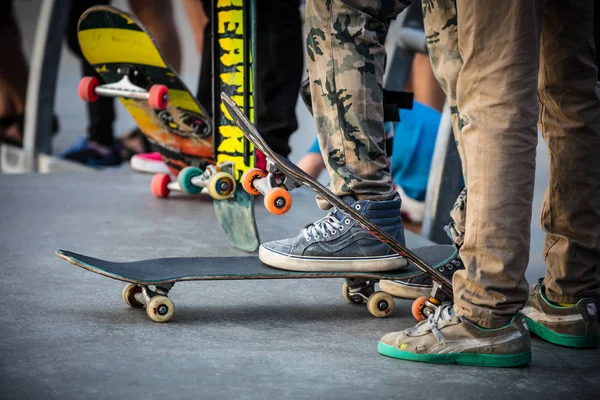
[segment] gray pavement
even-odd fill
[[[228,256],[245,254],[229,247],[217,223],[210,200],[175,196],[164,201],[153,198],[149,192],[149,176],[120,171],[109,173],[0,176],[0,262],[2,297],[0,320],[0,399],[190,398],[396,398],[400,397],[425,398],[561,398],[568,395],[591,399],[600,392],[600,358],[597,350],[567,350],[534,339],[532,364],[526,368],[504,370],[409,363],[380,356],[375,347],[382,334],[414,325],[408,300],[397,300],[394,316],[381,320],[371,317],[365,307],[351,305],[342,298],[340,279],[208,282],[177,283],[171,293],[177,311],[169,324],[153,324],[143,311],[129,309],[121,299],[122,283],[79,269],[53,255],[58,248],[121,261],[170,256]],[[293,212],[281,217],[272,216],[258,203],[257,218],[263,241],[294,235],[305,225],[321,215],[310,192],[297,191]],[[409,236],[411,246],[419,245],[419,237]]]
[[[563,349],[534,339],[533,361],[528,368],[502,370],[406,363],[377,355],[376,342],[385,333],[413,325],[409,301],[397,300],[395,315],[386,320],[372,318],[364,307],[350,306],[341,296],[341,280],[256,281],[242,282],[194,282],[178,284],[170,294],[178,310],[171,323],[161,325],[150,322],[144,312],[128,309],[119,297],[123,284],[79,269],[55,257],[54,250],[63,248],[94,256],[122,261],[156,257],[242,255],[226,242],[208,199],[173,198],[163,202],[151,197],[148,177],[123,169],[84,174],[0,176],[0,278],[3,302],[0,313],[0,399],[75,398],[351,398],[532,398],[600,398],[600,352]],[[77,98],[78,62],[64,49],[55,110],[61,119],[61,132],[55,140],[55,152],[64,149],[86,130],[85,105]],[[314,204],[311,193],[301,191],[294,198],[294,210],[285,216],[275,218],[258,205],[257,220],[263,241],[296,234],[300,228],[323,214]],[[539,141],[530,265],[526,276],[532,283],[545,269],[542,254],[543,235],[538,222],[541,200],[548,178],[548,162],[544,145]],[[183,78],[194,89],[199,62],[180,3],[176,2],[176,13],[184,50]],[[314,125],[303,105],[298,106],[300,129],[292,138],[292,160],[297,160],[314,137]],[[39,0],[16,2],[26,47],[30,51]],[[122,133],[133,127],[133,123],[120,107],[115,131]],[[419,245],[416,237],[410,236],[411,245]],[[126,0],[114,3],[126,7]]]

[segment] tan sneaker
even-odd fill
[[[391,357],[405,360],[446,364],[458,364],[497,367],[513,367],[528,364],[531,358],[530,341],[530,334],[524,317],[518,313],[505,327],[493,329],[482,328],[456,314],[450,305],[442,305],[429,319],[421,322],[416,327],[385,335],[379,343],[378,350],[381,354]]]
[[[546,298],[542,281],[541,279],[534,287],[522,312],[526,317],[532,333],[547,341],[561,346],[583,348],[595,347],[599,345],[599,335],[597,303],[591,298],[585,298],[578,301],[574,306],[564,307],[553,303]]]

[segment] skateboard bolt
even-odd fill
[[[167,314],[169,310],[167,306],[165,305],[160,305],[157,309],[157,313],[162,316],[166,315]]]
[[[380,301],[378,305],[378,309],[382,311],[386,310],[388,308],[388,304],[387,301]]]
[[[276,207],[278,208],[282,208],[284,207],[286,203],[284,199],[282,198],[278,198],[275,203]]]

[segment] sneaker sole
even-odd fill
[[[411,361],[444,364],[454,364],[478,366],[491,367],[516,367],[525,365],[529,363],[531,359],[531,352],[504,355],[492,354],[456,353],[444,354],[417,354],[400,350],[390,345],[379,342],[378,347],[379,353],[389,357]]]
[[[590,348],[597,347],[600,342],[600,336],[580,336],[557,333],[557,332],[551,330],[540,323],[526,317],[530,332],[543,339],[551,343],[565,347],[582,348]]]
[[[379,283],[381,290],[396,297],[408,299],[415,299],[422,296],[429,296],[432,290],[432,286],[426,286],[424,285],[420,286],[402,283],[398,283],[393,281],[385,280],[381,280]]]
[[[377,257],[353,257],[349,258],[335,257],[308,257],[292,256],[274,251],[261,246],[259,249],[259,258],[263,263],[276,268],[293,271],[308,272],[380,272],[400,269],[405,267],[409,264],[406,259],[397,255],[392,255]]]
[[[155,174],[153,173],[165,173],[169,174],[170,171],[164,162],[160,161],[153,161],[147,160],[134,156],[130,159],[130,165],[132,169],[138,172]]]

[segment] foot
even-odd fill
[[[409,299],[415,299],[422,296],[430,296],[433,286],[432,277],[420,271],[418,275],[408,278],[396,280],[380,280],[380,286],[381,290],[397,297]],[[457,270],[464,269],[464,266],[460,258],[455,258],[444,265],[437,268],[438,271],[451,280],[453,275]]]
[[[530,341],[530,336],[525,318],[518,313],[507,326],[494,329],[484,329],[456,314],[450,305],[443,305],[426,320],[421,322],[415,327],[385,335],[379,343],[378,348],[379,353],[391,357],[405,360],[445,364],[455,364],[500,367],[513,367],[528,364],[531,358]]]
[[[159,152],[154,152],[150,153],[142,153],[131,156],[130,164],[132,169],[139,172],[150,173],[166,173],[166,174],[170,173],[170,170],[162,159]]]
[[[584,298],[571,306],[561,306],[550,301],[546,297],[542,280],[540,280],[529,295],[528,301],[521,313],[526,316],[532,333],[547,341],[561,346],[583,348],[595,347],[599,345],[598,308],[593,298]]]
[[[262,244],[259,250],[259,257],[265,264],[278,268],[297,271],[384,271],[398,269],[406,266],[408,262],[364,229],[354,220],[334,207],[325,217],[308,226],[296,237]],[[342,199],[365,217],[371,220],[400,243],[405,244],[404,234],[400,214],[400,198],[388,201],[370,201],[366,200],[356,201],[349,195]]]
[[[117,146],[108,147],[94,142],[86,138],[81,138],[78,142],[61,154],[62,158],[95,167],[114,166],[120,165],[121,161],[122,161]]]
[[[150,144],[148,140],[139,128],[135,128],[135,129],[120,138],[119,137],[119,141],[121,158],[125,160],[131,159],[134,155],[142,153],[149,153],[153,151]]]

